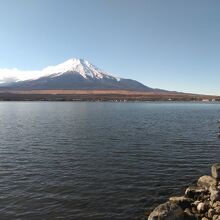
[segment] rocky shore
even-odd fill
[[[172,197],[165,203],[160,205],[153,210],[149,216],[147,220],[220,220],[220,163],[212,164],[211,172],[211,176],[203,176],[199,178],[196,185],[188,187],[185,192],[185,195]]]

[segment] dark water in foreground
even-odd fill
[[[181,194],[184,188],[194,181],[201,175],[209,173],[210,166],[213,162],[220,161],[220,141],[216,137],[217,126],[216,122],[220,117],[220,105],[216,104],[164,103],[92,103],[42,102],[0,102],[0,219],[80,219],[94,219],[142,219],[146,210],[166,200],[169,196]]]

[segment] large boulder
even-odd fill
[[[211,195],[210,196],[211,201],[213,202],[220,201],[220,190],[214,186],[210,186],[209,190]]]
[[[191,186],[187,188],[185,192],[185,196],[189,198],[196,199],[200,197],[201,196],[205,195],[208,191],[206,188],[198,186]]]
[[[186,196],[177,196],[173,197],[170,197],[169,201],[178,205],[184,210],[185,209],[191,207],[192,202],[193,204],[193,199],[185,197]]]
[[[212,175],[212,177],[216,179],[218,182],[220,179],[220,163],[216,163],[214,164],[213,164],[211,169]]]
[[[197,209],[199,213],[205,213],[208,209],[208,205],[205,203],[202,202],[197,205]]]
[[[174,203],[170,202],[165,202],[167,203],[162,204],[155,208],[153,212],[149,215],[148,220],[183,220],[184,218],[184,213],[180,206]]]
[[[213,177],[205,175],[206,176],[201,176],[198,180],[197,185],[201,187],[203,187],[207,189],[209,189],[210,186],[218,184],[217,183],[217,182]]]
[[[184,210],[184,215],[185,213],[184,220],[197,220],[197,219],[195,215],[192,211],[192,210],[188,208]]]

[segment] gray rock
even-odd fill
[[[208,207],[206,203],[202,203],[202,202],[198,204],[197,209],[199,213],[205,213],[208,209]]]
[[[192,213],[196,214],[197,212],[197,207],[192,207]]]
[[[184,196],[175,196],[177,197],[172,197],[168,200],[171,202],[176,204],[180,206],[183,210],[190,207],[191,205],[192,202],[193,204],[193,200]]]
[[[188,208],[184,210],[184,211],[185,217],[184,215],[184,220],[196,220],[196,218],[193,212]]]
[[[208,217],[211,218],[216,214],[215,210],[211,208],[211,209],[208,210]]]
[[[215,220],[220,220],[220,216],[218,215],[214,215],[212,219]]]
[[[213,177],[205,175],[205,176],[200,177],[197,183],[198,186],[203,187],[207,189],[211,186],[214,185],[218,184],[217,183],[217,182]]]
[[[220,206],[220,201],[215,201],[217,202],[213,202],[213,207],[215,207]]]
[[[220,200],[220,196],[219,193],[215,192],[213,192],[210,197],[211,201],[214,201],[212,202]]]
[[[153,212],[149,215],[148,220],[183,220],[184,216],[184,213],[182,209],[177,204],[169,202],[165,202],[167,203],[162,204],[155,208]]]
[[[197,207],[200,202],[201,201],[195,200],[197,201],[194,201],[193,205]]]
[[[211,169],[212,175],[212,177],[216,179],[216,180],[220,180],[220,163],[216,163],[214,164],[213,164]]]
[[[218,205],[216,208],[215,206],[215,210],[216,214],[220,215],[220,207]]]
[[[207,189],[203,187],[193,186],[191,186],[187,188],[185,192],[185,196],[191,198],[196,199],[194,198],[199,196],[199,195],[207,193]]]
[[[211,201],[215,202],[220,200],[220,191],[214,186],[210,186],[209,190],[211,194],[210,197]]]
[[[210,207],[213,207],[214,203],[214,202],[210,200],[209,203]]]

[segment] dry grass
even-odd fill
[[[54,95],[61,94],[87,94],[85,95],[93,94],[97,94],[95,95],[102,94],[114,94],[131,95],[151,95],[156,93],[150,92],[130,91],[124,90],[23,90],[25,91],[17,90],[9,90],[7,91],[0,91],[0,93],[4,93],[21,94],[50,94]],[[158,95],[161,93],[157,93]]]
[[[134,91],[118,90],[41,90],[19,91],[15,91],[11,90],[9,91],[0,91],[0,100],[12,101],[21,100],[19,101],[25,100],[36,101],[34,100],[56,101],[58,100],[67,101],[112,101],[116,100],[123,101],[166,101],[170,100],[175,101],[201,101],[204,99],[209,99],[210,101],[213,99],[220,101],[220,97],[216,96],[203,95],[172,92],[157,93],[147,92]]]

